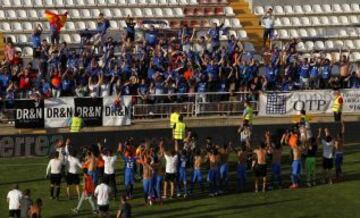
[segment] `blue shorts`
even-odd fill
[[[201,171],[200,169],[195,169],[193,172],[192,181],[193,183],[198,182],[202,182],[202,178]]]
[[[125,186],[132,185],[134,184],[133,171],[133,169],[126,168],[125,171],[124,180],[125,178]]]
[[[216,168],[210,168],[208,174],[208,182],[216,182],[218,180],[219,176],[219,170],[216,166]]]
[[[245,164],[238,164],[237,167],[236,176],[237,174],[237,179],[242,179],[246,177],[246,171],[247,165]]]
[[[227,178],[229,169],[229,167],[227,163],[223,164],[220,166],[220,179],[224,179]]]
[[[273,163],[272,166],[272,171],[273,175],[280,176],[281,174],[281,164],[279,163]]]
[[[300,175],[301,171],[301,161],[299,160],[294,160],[292,163],[291,167],[292,171],[292,175]]]
[[[179,168],[178,175],[178,182],[181,182],[186,183],[187,181],[187,175],[186,168],[181,168],[183,167]]]
[[[144,193],[150,195],[151,193],[151,179],[143,179],[143,187]]]
[[[343,153],[336,153],[335,156],[335,166],[336,168],[340,168],[343,163]]]

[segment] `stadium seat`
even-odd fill
[[[292,17],[291,20],[292,26],[301,26],[301,23],[299,17]]]
[[[291,5],[286,5],[285,4],[284,9],[285,14],[290,15],[294,14],[294,13],[293,9]]]
[[[72,42],[71,37],[69,34],[61,34],[61,39],[62,37],[61,41],[68,43],[71,43]]]
[[[305,44],[305,50],[308,51],[312,51],[314,48],[314,43],[311,41],[306,41]]]
[[[17,36],[17,42],[23,44],[28,43],[28,40],[26,35],[25,34],[21,34]]]
[[[96,26],[96,22],[94,21],[90,21],[86,22],[86,24],[87,28],[91,30],[95,30],[97,25]]]
[[[281,20],[279,18],[275,18],[274,25],[276,27],[281,27],[282,25]]]
[[[90,12],[91,17],[93,18],[97,18],[99,16],[100,12],[100,10],[98,9],[91,9]]]
[[[187,5],[188,4],[187,0],[179,0],[179,4],[182,5]]]
[[[127,8],[126,8],[122,10],[122,14],[124,17],[131,16],[129,17],[134,16],[131,9]]]
[[[340,4],[334,4],[332,5],[333,11],[333,13],[343,13],[343,12],[342,8]]]
[[[330,25],[328,17],[324,16],[322,16],[321,18],[320,16],[320,21],[321,25],[326,26]]]
[[[359,18],[355,15],[353,15],[349,17],[350,21],[350,24],[358,24],[359,22]]]
[[[90,9],[81,9],[80,12],[81,17],[84,18],[91,18],[91,14],[89,10]]]
[[[64,0],[56,0],[55,3],[56,7],[60,8],[64,8],[65,7]]]
[[[23,7],[22,2],[23,1],[15,0],[11,0],[11,7]]]
[[[349,27],[351,28],[346,28],[346,30],[348,34],[349,37],[352,37],[357,38],[359,36],[355,28]]]
[[[70,17],[77,19],[75,18],[80,18],[81,17],[80,14],[79,10],[75,9],[72,9],[69,11]]]
[[[110,28],[113,29],[118,29],[118,22],[113,20],[111,20],[110,23]]]
[[[326,50],[333,50],[335,48],[334,43],[334,42],[330,40],[326,40],[328,41],[325,41],[325,46]]]
[[[144,10],[143,8],[143,13],[145,17],[153,17],[154,16],[151,9],[149,8],[145,8]]]
[[[75,23],[77,24],[75,24],[77,28],[75,29],[79,30],[83,30],[87,28],[86,27],[85,22],[81,21],[77,22]]]
[[[33,4],[37,6],[38,7],[43,7],[44,5],[44,4],[43,0],[33,0]]]
[[[65,25],[66,29],[66,30],[71,31],[75,30],[76,28],[74,22],[68,21],[68,23],[67,21]]]
[[[137,1],[135,0],[127,0],[127,3],[130,5],[136,5],[137,3]]]
[[[23,30],[26,31],[32,31],[33,29],[32,23],[28,22],[25,22],[21,25],[23,26]]]
[[[301,38],[308,38],[308,33],[305,29],[301,28],[300,30],[299,28],[299,34]]]
[[[344,41],[344,44],[345,48],[352,50],[356,48],[352,40],[347,39],[347,40]]]
[[[153,10],[153,14],[157,17],[163,17],[163,11],[159,8],[154,8]]]
[[[73,34],[72,37],[72,41],[76,43],[80,43],[81,42],[81,38],[79,34]]]
[[[28,57],[32,57],[33,55],[33,49],[30,47],[24,47],[22,51],[23,56]]]
[[[290,29],[289,31],[291,39],[292,38],[299,38],[299,34],[297,30],[295,29]]]
[[[281,21],[281,26],[291,26],[291,22],[289,18],[288,17],[284,17],[280,19]]]
[[[27,18],[27,15],[25,10],[18,9],[20,10],[16,10],[18,18],[23,19],[23,18]]]
[[[227,16],[233,16],[236,14],[233,12],[233,8],[231,7],[225,7],[224,9],[226,17]]]
[[[168,4],[167,0],[158,0],[159,5],[168,5]]]
[[[324,12],[323,11],[320,5],[318,4],[314,4],[316,5],[312,5],[312,11],[311,9],[312,13],[316,14],[320,14]]]
[[[132,11],[134,12],[132,13],[134,17],[143,17],[142,12],[140,8],[134,8]]]
[[[7,14],[7,18],[14,19],[18,18],[17,17],[16,11],[14,10],[8,9],[10,10],[6,10]]]
[[[45,5],[48,7],[54,7],[55,5],[54,1],[56,0],[44,0]]]
[[[17,22],[13,22],[15,23],[12,23],[12,30],[15,31],[22,32],[23,30],[22,25],[21,27],[21,23]]]
[[[280,39],[286,39],[290,38],[288,33],[287,30],[283,29],[281,29],[277,31],[277,34]]]
[[[304,14],[304,12],[301,5],[295,5],[293,8],[295,14]]]
[[[247,39],[248,37],[247,36],[247,32],[244,30],[239,30],[237,35],[239,39]]]
[[[357,39],[353,41],[354,43],[355,48],[358,50],[360,50],[360,39]]]
[[[360,61],[360,53],[358,52],[353,52],[350,56],[350,61]]]
[[[120,8],[115,8],[111,10],[111,12],[112,16],[116,18],[124,17],[126,17],[122,15],[122,12]]]
[[[318,35],[319,35],[315,28],[309,28],[308,30],[307,28],[308,36],[312,38],[319,37]]]
[[[197,0],[189,0],[189,4],[192,5],[197,5],[198,4]]]
[[[240,23],[239,19],[235,18],[232,18],[231,21],[232,27],[235,28],[241,28],[242,27]]]
[[[305,46],[303,42],[299,42],[298,44],[297,42],[296,49],[299,51],[304,51],[305,50]]]
[[[274,14],[277,15],[284,15],[285,14],[284,11],[283,7],[279,5],[278,5],[274,7]]]
[[[312,9],[311,5],[303,5],[303,12],[306,14],[311,14],[312,13]]]
[[[11,38],[11,41],[14,43],[18,42],[17,41],[16,37],[14,36],[16,35],[7,35],[8,38]]]
[[[316,41],[314,44],[314,49],[319,50],[324,50],[325,49],[324,42],[322,41]]]
[[[103,12],[104,16],[110,18],[115,17],[111,10],[108,8],[104,8],[106,9],[102,9],[102,14]]]
[[[96,5],[102,7],[107,6],[108,3],[107,0],[96,0],[98,2],[94,2],[96,1],[94,0],[87,0],[90,6],[94,5],[94,6]]]
[[[6,17],[5,12],[2,10],[0,10],[0,19],[2,19]]]
[[[346,3],[342,3],[344,4],[341,4],[342,9],[344,13],[352,13],[352,10],[350,5]]]
[[[116,0],[107,0],[108,7],[109,6],[113,6],[122,5],[123,3],[121,3]],[[124,2],[126,4],[125,0]]]
[[[178,17],[183,17],[184,16],[183,11],[181,8],[175,8],[174,10],[174,14]]]
[[[75,4],[74,0],[65,0],[65,3],[66,7],[73,7]]]
[[[23,7],[33,7],[34,6],[32,0],[23,0]]]
[[[75,5],[78,6],[85,6],[85,4],[84,0],[75,0]]]
[[[164,16],[167,17],[173,17],[173,13],[171,9],[169,8],[165,8],[163,11]]]
[[[347,16],[340,16],[339,19],[340,24],[343,25],[349,25],[350,24],[349,20]]]
[[[358,3],[352,3],[351,6],[351,10],[354,12],[360,12],[360,4]]]
[[[168,4],[171,5],[177,5],[178,4],[177,0],[168,0]]]
[[[341,40],[335,40],[334,43],[334,48],[337,49],[341,49],[344,45],[343,41]]]
[[[339,37],[344,38],[348,37],[348,34],[346,30],[344,29],[339,29],[338,34]]]
[[[337,16],[331,16],[327,19],[329,19],[329,24],[332,25],[339,25],[340,23]]]
[[[254,14],[257,15],[264,15],[265,13],[264,8],[261,6],[256,6],[254,10]]]
[[[328,14],[332,13],[331,5],[327,4],[323,4],[322,7],[323,14],[324,13]]]
[[[309,17],[301,17],[300,20],[302,26],[311,26],[310,20]]]
[[[39,19],[39,18],[37,14],[36,10],[32,10],[34,9],[30,10],[27,10],[27,17],[33,19]]]
[[[12,2],[9,0],[1,0],[1,2],[2,6],[7,7],[11,7],[12,6]]]

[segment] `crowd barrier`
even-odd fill
[[[1,121],[9,123],[14,123],[17,128],[53,128],[64,127],[68,125],[70,119],[76,110],[84,118],[85,126],[111,126],[130,125],[132,119],[163,119],[168,118],[172,111],[178,111],[185,117],[240,115],[242,115],[244,108],[244,103],[246,100],[250,101],[257,116],[291,116],[298,115],[300,110],[304,109],[309,114],[328,114],[332,113],[332,105],[334,98],[333,90],[307,90],[305,91],[281,92],[234,92],[200,93],[170,94],[139,96],[123,96],[120,98],[113,96],[94,98],[86,97],[88,98],[66,97],[46,99],[41,101],[20,99],[12,102],[3,102],[4,107],[2,110],[3,117]],[[344,99],[343,112],[360,112],[360,90],[354,89],[345,89],[340,91]]]

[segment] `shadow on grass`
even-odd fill
[[[2,183],[0,183],[0,186],[5,185],[20,184],[30,183],[35,182],[45,181],[49,179],[41,178],[36,178],[34,179],[24,180],[18,181],[14,181]]]
[[[188,217],[194,217],[198,218],[207,217],[220,217],[226,214],[226,212],[230,212],[236,214],[237,214],[241,213],[241,209],[242,210],[252,209],[258,207],[269,206],[277,204],[281,204],[287,202],[297,201],[300,199],[298,198],[293,198],[291,199],[282,200],[276,201],[259,203],[240,205],[234,205],[226,207],[218,207],[211,209],[210,208],[205,211],[197,212],[189,212],[183,211],[186,213],[176,214],[171,214],[168,216],[173,218]],[[211,215],[211,213],[221,212],[221,215]],[[172,213],[174,211],[168,211]]]
[[[161,210],[157,209],[154,209],[157,211],[143,211],[139,213],[134,213],[134,216],[137,217],[143,217],[148,216],[159,215],[168,214],[169,212],[169,217],[171,213],[177,213],[175,212],[185,211],[198,208],[199,207],[208,206],[208,204],[194,204],[196,205],[180,207],[176,208],[166,208],[166,206],[162,207]],[[171,217],[176,217],[172,215],[171,215]],[[178,201],[173,201],[176,202],[180,202]]]

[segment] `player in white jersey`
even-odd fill
[[[80,198],[80,188],[79,183],[80,185],[79,171],[82,167],[82,165],[77,157],[75,152],[72,152],[71,154],[70,152],[66,159],[66,168],[67,174],[66,178],[67,186],[66,188],[68,200],[69,199],[71,198],[70,191],[70,187],[73,185],[75,185],[76,190],[78,198]]]
[[[61,177],[62,163],[62,162],[59,158],[59,152],[56,152],[53,158],[49,161],[46,171],[46,177],[50,177],[50,195],[51,199],[52,199],[56,198],[58,201],[60,192]],[[54,189],[56,194],[54,196]]]

